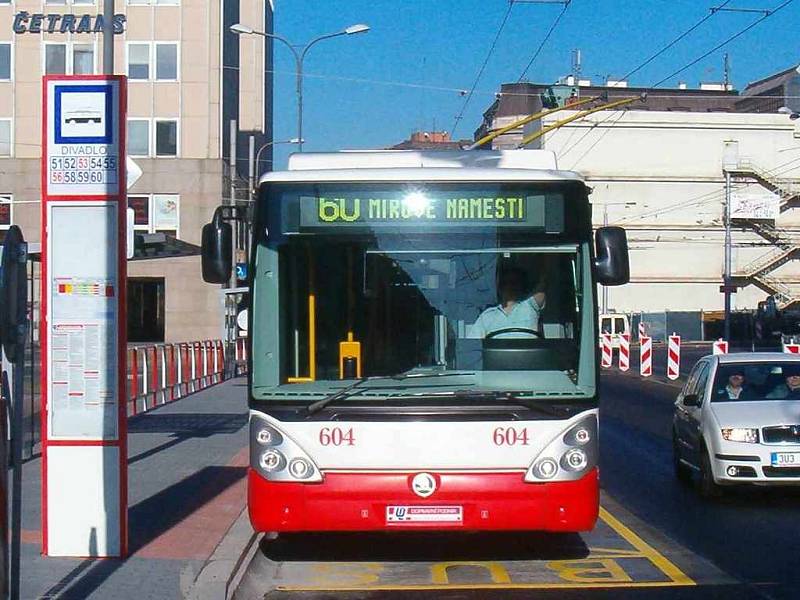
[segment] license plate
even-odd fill
[[[774,467],[800,467],[800,453],[782,452],[773,452],[771,455],[771,465]]]
[[[389,523],[427,523],[431,522],[442,523],[461,523],[463,520],[463,508],[460,506],[418,506],[396,505],[386,507],[386,521]]]

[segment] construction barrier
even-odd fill
[[[675,380],[680,376],[680,352],[681,336],[673,334],[668,337],[667,375],[668,379]]]
[[[640,339],[640,375],[644,377],[648,377],[652,375],[652,338],[645,336]]]
[[[782,346],[784,353],[796,354],[800,354],[800,344],[794,343],[784,343]]]
[[[612,357],[613,359],[611,334],[603,333],[601,336],[601,367],[606,368],[610,368],[612,365]]]
[[[640,342],[641,342],[643,338],[647,337],[646,332],[645,323],[640,321],[638,325],[638,338]]]
[[[624,372],[629,370],[630,364],[630,334],[624,333],[619,336],[620,343],[619,350],[619,370]]]
[[[129,387],[127,399],[128,414],[133,415],[146,411],[223,381],[225,377],[224,368],[225,363],[223,344],[221,340],[207,340],[195,342],[170,343],[133,347],[128,350],[128,373]]]
[[[728,342],[724,340],[720,339],[712,343],[712,354],[715,355],[728,354]]]

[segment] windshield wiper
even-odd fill
[[[493,402],[504,401],[516,404],[529,410],[552,416],[560,417],[563,416],[563,411],[559,411],[554,408],[552,404],[527,398],[521,397],[514,392],[506,391],[460,391],[453,394],[457,398],[471,400],[490,400]]]
[[[402,381],[407,379],[428,378],[434,378],[458,376],[465,376],[476,375],[472,372],[436,371],[438,372],[417,372],[405,373],[392,376],[381,376],[367,377],[359,379],[352,384],[322,399],[308,405],[306,411],[307,417],[321,410],[332,403],[351,397],[371,388],[361,388],[362,384],[377,381]]]

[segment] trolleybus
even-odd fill
[[[397,151],[294,154],[286,171],[268,173],[261,179],[254,220],[250,262],[249,357],[250,454],[248,498],[250,519],[256,531],[503,530],[586,531],[594,526],[598,513],[598,383],[596,283],[618,286],[628,281],[628,244],[623,229],[604,226],[593,235],[588,187],[577,173],[557,170],[554,154],[540,150],[503,151]],[[231,229],[220,209],[203,233],[203,268],[205,280],[220,284],[230,277]]]

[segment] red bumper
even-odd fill
[[[316,484],[276,483],[267,481],[250,468],[248,478],[248,500],[250,520],[256,531],[294,532],[303,531],[365,531],[388,530],[529,530],[571,532],[587,531],[593,528],[598,517],[599,499],[598,469],[594,469],[577,482],[524,483],[521,473],[506,473],[434,474],[438,484],[436,492],[429,498],[420,498],[411,491],[410,482],[415,473],[326,474],[324,482]],[[463,518],[459,523],[428,522],[424,523],[387,523],[387,506],[462,506]]]

